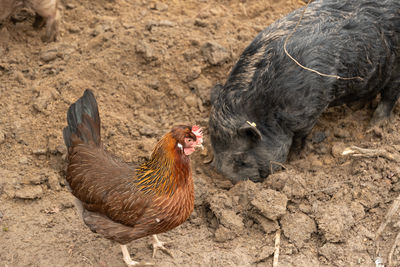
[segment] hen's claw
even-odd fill
[[[145,262],[143,263],[135,261],[132,260],[128,251],[126,245],[121,245],[121,249],[123,254],[123,258],[125,262],[128,266],[153,266],[156,264],[152,263]]]
[[[170,251],[166,248],[165,249],[164,244],[166,244],[166,242],[161,242],[156,235],[153,235],[154,242],[153,243],[153,255],[152,257],[154,258],[157,251],[159,249],[161,250],[173,258],[175,258],[174,257]]]

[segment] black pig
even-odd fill
[[[307,9],[302,20],[287,44],[287,50],[294,58],[307,67],[328,74],[334,74],[343,77],[362,77],[346,80],[322,76],[300,67],[285,54],[283,48],[286,37],[292,32],[301,15],[303,9],[298,9],[274,23],[261,32],[245,50],[231,72],[225,84],[214,86],[211,95],[211,110],[209,127],[214,156],[213,165],[233,182],[248,179],[261,182],[273,169],[286,160],[293,141],[303,140],[313,127],[321,113],[328,107],[359,100],[369,100],[381,93],[381,100],[373,115],[371,123],[378,123],[388,118],[400,94],[400,1],[396,0],[371,1],[363,0],[327,0],[312,2]]]

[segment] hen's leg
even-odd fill
[[[154,265],[154,263],[142,263],[134,261],[131,258],[126,245],[121,245],[121,249],[123,254],[123,258],[126,264],[129,266],[143,265],[148,266]]]
[[[165,242],[161,242],[156,235],[153,235],[154,242],[153,243],[153,257],[154,259],[157,250],[160,249],[173,258],[173,256],[171,252],[167,249],[164,246]]]

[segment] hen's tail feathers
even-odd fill
[[[65,144],[68,149],[73,145],[73,139],[79,138],[83,142],[89,144],[93,144],[99,146],[101,142],[100,129],[100,120],[97,103],[95,98],[91,90],[86,89],[82,97],[70,106],[67,114],[67,118],[68,126],[63,129],[63,135]]]

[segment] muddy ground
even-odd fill
[[[98,100],[102,122],[102,137],[107,149],[126,161],[143,162],[149,155],[157,139],[177,123],[199,124],[207,130],[210,88],[215,84],[224,82],[241,52],[263,28],[304,3],[296,0],[240,1],[151,1],[105,0],[87,1],[65,0],[61,2],[62,16],[59,41],[44,45],[39,36],[44,32],[32,29],[33,13],[28,10],[19,11],[0,31],[0,266],[124,266],[119,246],[89,231],[79,219],[73,206],[72,198],[64,183],[65,151],[61,130],[65,125],[66,109],[88,88],[93,89]],[[158,266],[271,266],[276,232],[281,229],[279,266],[375,266],[376,257],[381,256],[386,261],[398,230],[398,215],[391,219],[379,239],[375,240],[377,230],[389,208],[400,192],[400,168],[398,163],[400,144],[400,106],[395,107],[391,123],[367,132],[369,119],[376,105],[376,101],[365,106],[357,105],[332,108],[325,112],[307,140],[306,147],[285,165],[286,169],[272,175],[263,183],[242,182],[234,186],[211,170],[207,162],[210,157],[209,140],[205,137],[207,149],[193,156],[196,197],[195,210],[188,221],[173,230],[158,237],[167,243],[175,258],[159,252],[153,260],[149,237],[129,244],[133,260],[154,261]],[[383,150],[378,156],[358,157],[342,156],[341,152],[351,145]],[[399,249],[393,251],[393,266],[400,266]]]

